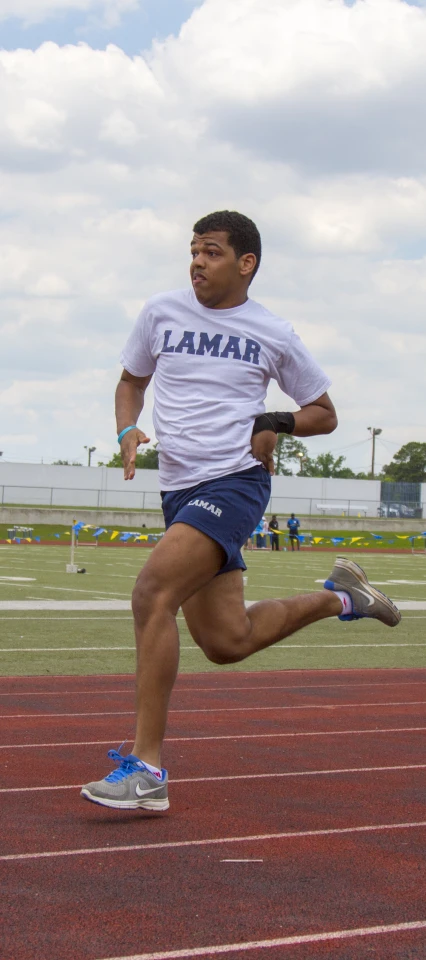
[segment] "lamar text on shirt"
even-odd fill
[[[241,353],[240,348],[241,337],[229,336],[226,345],[223,350],[219,353],[221,342],[224,338],[222,334],[216,334],[210,339],[207,333],[199,332],[197,349],[195,349],[194,339],[196,335],[195,331],[186,331],[175,347],[169,343],[173,330],[166,330],[164,334],[164,341],[161,353],[183,353],[184,349],[189,354],[195,354],[202,357],[206,352],[215,357],[227,358],[231,355],[233,359],[240,360],[258,365],[261,346],[256,340],[245,338],[245,346],[244,353]]]

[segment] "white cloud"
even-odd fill
[[[118,23],[122,14],[138,8],[140,0],[0,0],[0,21],[9,19],[13,17],[24,21],[25,25],[43,22],[48,17],[73,11],[80,11],[84,13],[101,15],[106,26],[113,26]]]
[[[207,0],[190,16],[178,37],[154,45],[148,58],[129,57],[115,46],[93,51],[86,43],[62,48],[47,42],[37,50],[0,51],[0,325],[4,371],[0,407],[20,432],[25,421],[37,433],[40,455],[71,459],[92,436],[103,451],[115,449],[112,403],[120,349],[143,301],[154,292],[186,284],[191,223],[210,209],[229,207],[243,210],[260,224],[264,242],[264,260],[252,294],[272,309],[290,318],[334,381],[333,394],[341,418],[336,436],[313,442],[326,449],[361,441],[372,417],[394,443],[426,438],[423,414],[424,299],[426,284],[426,127],[424,123],[426,79],[426,12],[399,0],[365,0],[350,8],[340,0]],[[60,4],[21,2],[20,16],[37,15]],[[107,5],[81,0],[80,8],[91,14]],[[270,405],[280,406],[279,391],[272,387]],[[146,411],[147,429],[152,431],[150,397]],[[8,13],[8,4],[0,0],[0,18]],[[123,13],[124,3],[109,6]]]

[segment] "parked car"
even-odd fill
[[[382,502],[378,509],[378,517],[399,518],[411,518],[416,516],[416,509],[405,504],[392,502],[390,503],[384,503]]]

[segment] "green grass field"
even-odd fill
[[[0,675],[132,673],[134,669],[133,633],[130,610],[6,610],[0,604]],[[220,669],[239,670],[273,670],[282,669],[374,667],[425,667],[426,637],[426,609],[406,610],[400,627],[391,630],[373,621],[345,623],[335,619],[320,622],[240,664],[222,669],[209,663],[190,638],[182,616],[178,620],[181,640],[181,672],[197,672]],[[149,557],[149,550],[78,548],[77,563],[88,571],[84,576],[66,574],[65,565],[69,558],[69,549],[62,546],[6,546],[0,546],[0,601],[80,601],[129,600],[137,572]],[[245,597],[250,600],[287,596],[322,589],[320,581],[327,578],[335,555],[306,549],[296,553],[246,552],[248,583]],[[366,568],[369,578],[396,601],[426,601],[426,555],[381,555],[368,553],[355,557]]]
[[[301,533],[310,535],[320,541],[321,546],[333,546],[332,538],[343,538],[343,544],[338,549],[393,549],[412,551],[412,536],[416,536],[415,545],[417,550],[426,549],[426,538],[409,530],[403,534],[390,531],[383,532],[379,540],[375,539],[375,534],[374,522],[371,523],[371,532],[340,530],[327,531],[319,530],[309,521],[314,518],[302,518]],[[43,541],[57,541],[62,545],[70,544],[72,516],[69,525],[65,526],[48,523],[34,525],[32,537],[38,537]],[[135,518],[135,523],[130,529],[144,534],[165,532],[163,527],[148,526],[142,530],[140,524],[140,511],[139,516]],[[94,543],[93,533],[96,528],[93,524],[89,530],[82,529],[79,534],[80,543]],[[280,541],[284,544],[288,542],[285,525],[286,519],[280,518],[280,525],[281,530]],[[0,523],[0,541],[8,538],[10,526]],[[99,543],[106,543],[110,541],[113,527],[109,526],[108,531],[99,537]],[[118,525],[113,528],[121,533],[126,531],[130,528]],[[77,518],[79,511],[75,511]]]

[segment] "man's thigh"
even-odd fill
[[[195,642],[202,648],[211,647],[217,638],[222,638],[244,636],[250,627],[244,603],[243,575],[241,570],[234,570],[223,574],[201,588],[182,604],[183,612],[190,632]]]
[[[225,555],[221,546],[207,535],[194,527],[184,523],[177,523],[172,525],[161,540],[156,546],[138,577],[135,591],[148,600],[159,596],[170,602],[171,606],[177,610],[181,604],[215,578],[225,561]]]

